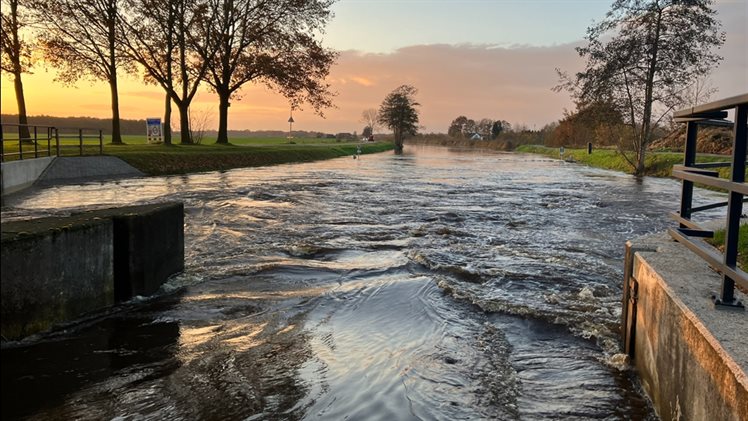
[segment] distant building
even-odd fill
[[[483,136],[478,133],[474,133],[470,136],[470,140],[483,140]]]

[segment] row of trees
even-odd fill
[[[504,120],[495,120],[484,118],[477,121],[463,116],[459,116],[451,122],[448,131],[448,135],[455,138],[469,138],[477,133],[484,138],[496,139],[501,133],[511,131],[512,129],[511,124]]]
[[[19,124],[27,124],[22,79],[22,74],[30,71],[38,58],[58,69],[57,78],[61,83],[72,84],[85,77],[108,82],[110,88],[112,115],[112,143],[120,143],[118,80],[119,74],[140,71],[144,82],[160,86],[164,92],[165,143],[170,144],[171,103],[176,104],[179,113],[180,141],[184,144],[192,143],[189,116],[190,106],[200,86],[207,85],[219,98],[219,114],[218,143],[228,143],[228,112],[231,101],[241,99],[241,88],[251,82],[262,83],[287,97],[294,108],[307,103],[319,114],[332,104],[333,94],[325,80],[338,54],[322,46],[318,37],[331,17],[330,6],[334,0],[2,0],[2,70],[13,77],[19,112]]]

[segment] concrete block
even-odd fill
[[[146,296],[155,293],[170,276],[184,270],[184,208],[182,203],[173,202],[150,205],[135,206],[87,212],[81,216],[105,218],[112,218],[113,226],[114,274],[115,296],[118,301],[124,301],[136,296]]]
[[[2,336],[7,339],[15,339],[46,330],[58,323],[74,320],[84,314],[131,298],[136,295],[152,295],[173,274],[184,271],[184,211],[182,202],[158,204],[99,210],[75,214],[68,217],[54,217],[2,223],[2,292]]]
[[[0,284],[2,299],[0,306],[2,335],[6,339],[15,339],[46,330],[55,324],[75,319],[87,312],[114,304],[113,272],[112,221],[107,219],[71,220],[61,223],[60,218],[44,218],[33,221],[26,221],[3,229],[0,263],[2,267]]]

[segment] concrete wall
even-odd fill
[[[644,389],[652,400],[658,415],[664,420],[748,420],[748,379],[745,374],[748,363],[748,316],[745,311],[723,310],[714,307],[709,296],[721,285],[720,276],[684,247],[665,235],[632,242],[649,251],[639,251],[634,254],[632,275],[636,292],[635,333],[632,343],[633,362],[640,376]],[[737,292],[745,303],[746,296]]]
[[[58,323],[73,320],[84,314],[134,297],[153,294],[173,274],[184,271],[183,203],[164,203],[158,204],[91,211],[64,217],[54,217],[2,223],[1,276],[0,330],[5,339],[15,339],[46,330]]]
[[[35,232],[28,229],[13,234],[3,233],[1,258],[1,316],[2,336],[7,339],[15,339],[46,330],[57,323],[74,319],[87,312],[114,304],[112,221],[104,220],[77,221],[71,224],[50,227],[45,220],[39,223],[39,230]]]
[[[155,293],[168,277],[184,270],[184,208],[182,203],[164,203],[160,204],[127,207],[88,212],[84,215],[93,218],[110,218],[113,222],[114,240],[115,294],[117,301],[123,301],[139,295],[146,296]]]
[[[2,195],[8,194],[19,191],[32,185],[53,161],[56,157],[42,157],[44,158],[27,159],[0,163],[2,174]]]

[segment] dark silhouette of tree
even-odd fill
[[[1,56],[0,67],[2,71],[12,75],[18,110],[19,139],[30,139],[30,134],[27,126],[28,122],[22,79],[22,73],[29,71],[33,64],[31,49],[31,45],[22,38],[21,33],[29,24],[29,16],[22,3],[17,0],[3,0],[0,14],[2,24],[0,34]]]
[[[448,129],[448,135],[452,137],[459,138],[464,137],[464,129],[468,122],[468,118],[465,116],[460,116],[452,121]]]
[[[142,66],[146,73],[145,78],[156,83],[163,88],[167,96],[165,103],[165,123],[169,124],[171,111],[172,100],[179,110],[180,144],[192,144],[192,139],[189,115],[189,108],[208,69],[208,62],[202,58],[216,52],[218,35],[210,29],[210,22],[216,18],[215,2],[207,0],[128,0],[127,9],[120,20],[121,38],[122,48],[130,58]],[[204,55],[198,51],[206,51]]]
[[[646,148],[653,139],[654,130],[662,119],[674,108],[683,104],[686,88],[698,78],[709,73],[722,59],[711,51],[724,43],[725,35],[719,31],[720,25],[716,19],[711,0],[616,0],[603,20],[588,28],[585,47],[577,48],[579,55],[587,60],[586,69],[572,77],[560,72],[561,84],[554,89],[568,89],[581,107],[596,102],[613,103],[623,116],[632,133],[633,155],[622,150],[623,155],[633,167],[635,175],[643,174]]]
[[[50,64],[58,69],[57,80],[67,84],[73,84],[83,77],[106,81],[110,88],[112,116],[112,143],[122,144],[120,125],[117,71],[121,68],[131,70],[130,63],[122,56],[117,46],[117,27],[118,11],[121,2],[116,0],[37,0],[33,3],[37,21],[44,27],[39,32],[39,41],[44,57]]]
[[[372,127],[367,125],[368,126],[365,126],[362,132],[362,137],[365,139],[369,139],[372,135],[373,137],[373,131]]]
[[[419,118],[418,111],[415,107],[421,105],[414,100],[418,89],[409,85],[402,85],[387,95],[380,107],[379,112],[379,123],[392,130],[394,134],[395,152],[402,153],[404,138],[409,135],[414,135],[417,133]]]
[[[336,57],[336,53],[322,47],[321,42],[315,38],[315,34],[322,31],[331,16],[330,7],[333,0],[211,0],[217,12],[216,18],[211,20],[207,30],[219,35],[215,52],[205,43],[197,50],[208,65],[207,82],[219,96],[219,122],[217,143],[228,143],[228,112],[231,100],[240,98],[238,91],[248,82],[261,82],[290,99],[293,109],[304,103],[310,104],[318,114],[322,114],[322,109],[332,106],[330,87],[324,81]]]
[[[494,121],[491,127],[491,139],[495,139],[504,131],[504,127],[501,120],[498,120]]]

